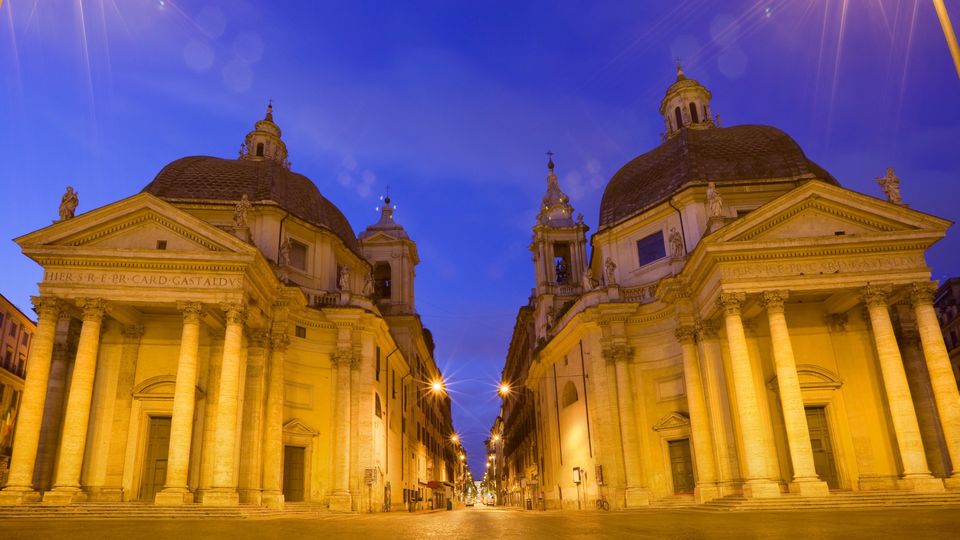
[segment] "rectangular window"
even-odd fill
[[[302,326],[296,325],[295,328],[295,336],[298,338],[306,338],[306,328]]]
[[[376,349],[376,381],[380,382],[381,360],[381,351],[379,345]]]
[[[666,257],[666,252],[662,230],[657,232],[637,241],[637,245],[639,260],[639,265],[642,266]]]
[[[9,331],[9,335],[12,336],[16,336],[17,334],[17,329],[18,327],[16,322],[12,320],[10,326]]]
[[[159,250],[166,250],[167,248],[167,241],[165,240],[157,240],[156,244],[156,248]]]
[[[21,344],[23,347],[27,347],[29,344],[30,334],[26,332],[25,331],[22,337]]]
[[[308,249],[306,244],[290,239],[289,244],[290,244],[289,255],[289,265],[294,268],[302,270],[307,270],[307,253]]]

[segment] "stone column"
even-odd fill
[[[34,490],[33,483],[34,470],[42,423],[48,381],[53,353],[54,338],[62,306],[60,301],[52,297],[34,296],[32,301],[38,316],[37,330],[31,346],[23,392],[16,427],[16,433],[6,488],[0,492],[0,505],[18,505],[39,500],[40,494]]]
[[[188,476],[194,418],[197,374],[197,359],[199,347],[201,304],[197,302],[179,302],[178,309],[183,313],[183,321],[172,413],[165,488],[156,494],[155,501],[157,505],[180,505],[193,502],[193,496],[188,487]]]
[[[649,494],[643,486],[644,482],[642,465],[640,461],[640,455],[643,450],[636,430],[635,405],[631,395],[633,387],[630,382],[629,368],[629,359],[632,355],[632,348],[622,344],[606,346],[602,350],[602,355],[607,363],[613,363],[615,367],[618,414],[625,474],[626,480],[625,501],[626,507],[633,507],[649,505]]]
[[[935,283],[931,282],[913,283],[910,290],[911,302],[914,310],[917,326],[944,438],[952,466],[952,473],[944,482],[950,487],[960,487],[960,396],[953,374],[949,356],[932,302],[936,289]]]
[[[694,495],[697,502],[705,502],[718,498],[719,492],[716,483],[716,469],[713,444],[711,439],[710,426],[700,371],[699,361],[695,341],[695,328],[691,325],[677,327],[675,334],[681,346],[684,377],[697,475],[697,481]]]
[[[239,381],[241,370],[241,352],[245,314],[245,307],[243,303],[223,304],[227,322],[224,340],[220,377],[213,450],[213,473],[211,490],[202,494],[203,505],[222,506],[233,506],[239,504],[239,497],[236,487],[235,463]]]
[[[702,347],[702,365],[710,421],[712,440],[716,456],[719,496],[734,494],[728,484],[737,478],[733,464],[727,431],[729,408],[721,350],[716,321],[701,321],[697,328],[697,337]]]
[[[284,509],[284,496],[282,491],[283,429],[284,375],[284,366],[286,351],[289,344],[289,337],[283,332],[274,332],[271,337],[272,350],[270,360],[263,447],[263,485],[262,502],[265,506],[275,509]]]
[[[866,286],[861,293],[867,306],[887,399],[901,460],[903,467],[902,484],[916,491],[944,491],[943,482],[930,474],[927,464],[918,423],[908,385],[900,351],[897,344],[887,305],[887,291],[875,286]]]
[[[352,349],[340,348],[332,358],[336,369],[336,380],[337,386],[335,407],[333,412],[335,419],[336,441],[333,450],[333,491],[330,496],[329,510],[347,512],[352,511],[352,498],[349,489],[350,474],[351,432],[351,388],[351,365],[353,358]]]
[[[778,497],[780,493],[779,485],[765,477],[768,473],[768,465],[767,461],[768,449],[764,447],[759,405],[740,309],[745,299],[745,293],[721,293],[719,303],[723,311],[730,358],[731,370],[736,396],[736,412],[740,422],[743,453],[744,496],[748,498],[763,498]]]
[[[141,336],[145,330],[142,325],[123,326],[121,333],[123,337],[114,402],[114,411],[108,453],[106,460],[105,484],[99,496],[99,501],[112,502],[123,501],[123,473],[127,442],[133,391]]]
[[[241,503],[258,505],[262,503],[263,457],[265,400],[268,350],[270,339],[270,333],[266,331],[257,331],[248,335],[248,345],[243,400],[243,410],[240,419],[241,431],[240,435],[239,474],[238,489]]]
[[[45,492],[43,499],[44,504],[55,505],[64,505],[85,500],[86,496],[80,489],[80,477],[86,442],[99,348],[102,321],[107,303],[100,299],[85,299],[79,301],[83,314],[83,322],[67,402],[60,445],[55,479],[52,491]]]
[[[777,378],[778,389],[787,437],[793,472],[793,479],[789,486],[790,491],[805,496],[825,496],[829,494],[829,488],[825,482],[819,479],[815,469],[808,426],[796,365],[786,321],[784,303],[788,295],[788,291],[770,291],[763,293],[762,302],[767,312]]]

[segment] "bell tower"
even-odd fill
[[[569,197],[561,191],[552,158],[552,152],[547,152],[550,157],[548,162],[547,189],[542,201],[536,223],[533,228],[533,239],[530,246],[535,268],[535,281],[536,315],[538,331],[544,325],[553,325],[554,314],[564,303],[580,295],[589,287],[584,284],[593,282],[583,278],[588,273],[585,234],[589,228],[582,220],[582,214],[575,221],[572,216],[575,209],[569,204]]]
[[[414,297],[415,266],[419,263],[416,245],[408,236],[403,227],[394,221],[393,217],[396,206],[392,204],[391,197],[382,197],[381,214],[379,221],[369,227],[358,236],[362,253],[371,266],[372,272],[365,280],[363,294],[371,297],[384,315],[415,314]]]

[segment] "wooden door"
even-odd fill
[[[292,502],[300,502],[304,501],[304,465],[305,448],[293,446],[284,446],[284,452],[283,475],[283,490],[285,501]]]
[[[140,500],[153,501],[157,492],[161,490],[165,484],[171,425],[171,418],[151,417],[149,421],[147,444],[141,483]]]
[[[675,493],[693,493],[695,485],[689,439],[668,441],[670,459],[674,490]]]
[[[820,479],[826,482],[831,490],[840,488],[835,462],[835,458],[832,446],[824,407],[806,407],[805,410],[810,436],[815,469]]]

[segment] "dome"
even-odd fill
[[[337,207],[321,195],[320,191],[309,178],[291,171],[275,160],[224,159],[206,156],[192,156],[179,159],[165,166],[143,190],[168,201],[213,201],[233,204],[246,193],[251,202],[272,201],[291,214],[313,225],[330,230],[340,238],[348,248],[359,254],[357,239],[348,221]]]
[[[634,159],[622,167],[607,184],[601,201],[599,228],[611,227],[632,216],[666,200],[686,187],[714,182],[719,186],[726,184],[761,183],[816,179],[840,185],[829,173],[807,158],[799,146],[790,136],[776,128],[760,125],[742,125],[725,128],[695,129],[684,128],[653,150]]]

